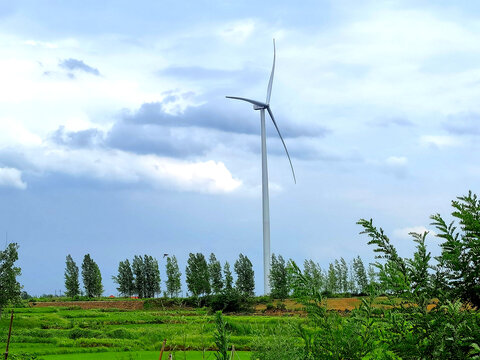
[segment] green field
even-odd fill
[[[157,359],[164,338],[168,341],[164,360],[171,351],[175,359],[213,359],[215,325],[213,315],[204,309],[129,310],[111,309],[97,309],[83,310],[77,307],[27,307],[15,309],[14,323],[10,347],[10,355],[34,355],[40,359]],[[297,316],[225,315],[232,343],[238,351],[236,359],[249,359],[249,352],[254,346],[256,338],[272,336],[278,326],[293,325],[304,320]],[[7,308],[0,322],[1,339],[4,349],[8,331],[9,316]]]

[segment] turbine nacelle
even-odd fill
[[[268,106],[269,105],[261,106],[257,105],[253,105],[253,109],[256,110],[263,110],[267,108]]]

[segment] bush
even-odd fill
[[[207,296],[206,299],[206,306],[210,307],[212,311],[235,312],[248,312],[252,311],[252,300],[247,296],[242,294],[233,288],[232,290],[224,291],[219,294]]]

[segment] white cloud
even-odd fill
[[[24,43],[24,44],[33,46],[37,46],[44,47],[49,49],[53,49],[58,48],[58,45],[53,43],[47,42],[38,41],[34,40],[26,40]]]
[[[39,145],[42,143],[42,138],[30,131],[22,124],[16,121],[12,118],[2,118],[0,115],[0,148],[11,145],[20,145],[24,146]]]
[[[420,137],[420,143],[425,146],[431,146],[439,148],[450,147],[456,147],[461,146],[462,142],[458,137],[449,135],[425,135]]]
[[[68,149],[51,146],[24,149],[23,153],[32,170],[40,175],[46,173],[61,173],[81,177],[96,179],[102,181],[128,183],[145,183],[152,186],[171,187],[180,190],[208,193],[228,193],[238,189],[243,183],[239,180],[234,178],[222,162],[208,161],[184,161],[150,155],[140,155],[118,150],[98,149]]]
[[[0,168],[0,186],[11,187],[17,188],[23,190],[27,188],[27,184],[23,181],[21,177],[22,173],[18,169],[12,168]]]
[[[426,231],[428,231],[430,235],[431,235],[435,236],[435,232],[425,227],[420,225],[421,226],[417,226],[400,228],[395,229],[392,234],[394,238],[405,239],[411,239],[411,235],[408,234],[412,233],[417,233],[422,234]]]

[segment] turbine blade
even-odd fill
[[[270,102],[270,100],[272,88],[274,74],[275,66],[276,51],[275,48],[275,39],[273,39],[274,53],[272,70],[271,73],[267,90],[267,95],[266,102],[267,106]]]
[[[245,101],[251,103],[251,104],[259,106],[265,108],[268,106],[267,104],[254,100],[241,97],[227,96],[225,98],[234,99]]]
[[[275,127],[282,142],[288,158],[291,167],[293,178],[296,185],[296,178],[293,166],[291,160],[290,156],[283,138],[281,134],[277,124],[275,120],[272,112],[269,106],[266,108],[270,116]]]

